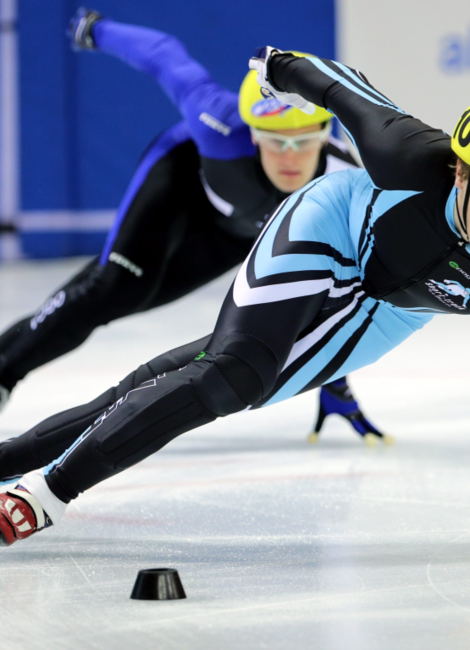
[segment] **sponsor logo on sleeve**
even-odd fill
[[[140,278],[143,274],[143,270],[127,258],[120,254],[113,251],[109,256],[109,261],[117,264],[121,266],[130,272]]]
[[[207,126],[212,129],[216,131],[221,133],[222,135],[227,136],[231,133],[232,129],[228,126],[209,114],[204,112],[199,115],[199,120],[203,122]]]

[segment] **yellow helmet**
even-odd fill
[[[457,155],[460,158],[466,163],[470,165],[470,106],[463,114],[459,120],[453,133],[451,141],[451,145],[452,149]]]
[[[260,87],[256,80],[257,74],[256,70],[250,70],[244,79],[239,92],[239,112],[243,121],[251,127],[266,130],[274,130],[295,129],[323,123],[332,119],[333,115],[325,109],[317,106],[315,112],[309,116],[299,109],[282,103],[274,98],[267,98],[262,95]],[[308,54],[292,51],[291,53],[301,57],[312,56]]]

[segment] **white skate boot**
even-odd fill
[[[52,521],[44,511],[38,499],[22,487],[10,489],[5,493],[0,494],[0,546],[9,546],[18,541],[26,538],[39,531],[52,525]]]

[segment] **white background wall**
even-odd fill
[[[345,64],[362,71],[371,83],[403,109],[434,127],[442,128],[448,132],[452,131],[458,118],[470,104],[470,0],[337,0],[338,42],[338,58]]]

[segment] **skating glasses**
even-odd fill
[[[276,132],[261,130],[252,127],[250,130],[254,140],[259,144],[263,144],[271,151],[277,153],[284,153],[290,147],[295,152],[303,153],[317,149],[319,143],[323,144],[331,133],[331,123],[328,123],[324,128],[319,131],[304,134],[292,137],[280,134]]]

